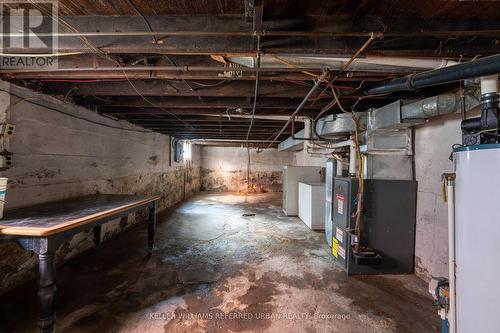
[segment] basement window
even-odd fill
[[[183,144],[183,153],[182,153],[184,161],[185,160],[191,160],[192,155],[191,152],[191,143],[190,143],[186,141]]]

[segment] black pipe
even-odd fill
[[[497,92],[492,92],[481,95],[480,99],[481,103],[481,116],[476,118],[471,118],[463,120],[461,124],[461,128],[464,133],[470,134],[485,130],[494,129],[499,129],[499,96]]]
[[[466,133],[473,133],[480,130],[481,128],[481,118],[479,117],[475,118],[471,118],[463,120],[461,124],[461,129]]]
[[[453,82],[468,79],[500,73],[500,54],[495,55],[482,58],[476,60],[439,69],[424,72],[388,81],[383,82],[370,88],[365,92],[369,95],[374,95],[399,91],[410,91],[425,87]]]

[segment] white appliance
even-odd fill
[[[456,171],[455,192],[455,249],[456,271],[456,323],[457,333],[482,332],[500,332],[500,317],[497,303],[500,299],[500,289],[498,285],[500,273],[500,218],[498,210],[500,202],[500,144],[484,144],[476,146],[463,147],[455,149],[454,158]]]
[[[298,216],[311,230],[325,230],[324,215],[325,217],[325,183],[313,182],[298,182]]]
[[[298,182],[322,182],[322,168],[313,166],[284,166],[283,171],[283,200],[282,207],[285,214],[289,216],[298,216]]]

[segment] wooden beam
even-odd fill
[[[59,82],[53,83],[46,83],[43,90],[45,93],[67,95],[68,93],[72,96],[137,96],[140,94],[144,96],[173,96],[218,97],[245,97],[252,98],[254,95],[254,83],[250,81],[237,81],[229,82],[216,86],[192,90],[188,88],[181,82],[167,82],[159,80],[153,80],[149,81],[134,81],[133,86],[127,81],[100,83],[102,82],[88,83],[63,83]],[[259,96],[266,97],[302,97],[306,95],[310,89],[308,85],[283,82],[262,82],[259,86]]]
[[[137,96],[129,96],[94,98],[92,96],[84,97],[77,98],[80,105],[95,105],[103,107],[118,108],[153,108],[158,107],[177,109],[185,108],[186,109],[220,109],[224,111],[228,108],[240,108],[245,109],[252,108],[252,102],[249,98],[231,97],[203,98],[203,101],[193,97],[151,97],[147,99],[156,106],[154,106]],[[257,107],[271,109],[296,108],[300,103],[302,99],[298,98],[285,97],[285,98],[262,97],[257,100]],[[314,105],[308,104],[303,108],[319,109],[325,105],[330,101],[318,100]]]
[[[495,41],[500,32],[500,20],[462,19],[458,20],[448,19],[408,17],[338,16],[312,17],[278,18],[266,19],[263,23],[262,50],[269,53],[351,55],[363,42],[369,32],[384,32],[384,38],[374,42],[367,54],[415,55],[428,56],[473,56],[477,54],[486,55],[498,52],[500,47]],[[149,54],[223,54],[232,53],[251,54],[255,53],[253,22],[247,22],[239,17],[229,16],[154,16],[148,17],[155,34],[163,42],[155,44],[151,43],[151,36],[145,33],[144,22],[138,16],[73,16],[61,18],[79,32],[87,32],[86,39],[96,47],[108,54],[140,53]],[[60,36],[59,41],[59,52],[89,52],[89,46],[75,36]],[[4,48],[3,53],[41,52],[46,51],[42,49]],[[60,33],[75,34],[61,25]],[[143,34],[128,37],[127,33]],[[380,21],[387,27],[384,31]]]

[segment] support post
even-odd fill
[[[56,276],[55,260],[55,252],[46,252],[48,253],[39,254],[38,291],[39,318],[39,322],[38,324],[40,333],[50,333],[55,332],[55,323],[56,319],[55,310]]]
[[[157,201],[156,201],[152,203],[153,204],[149,207],[148,228],[148,251],[151,255],[152,254],[154,247],[155,228],[156,226],[156,215]]]
[[[101,225],[99,225],[94,227],[93,228],[93,241],[97,249],[98,248],[100,247],[101,239]]]

